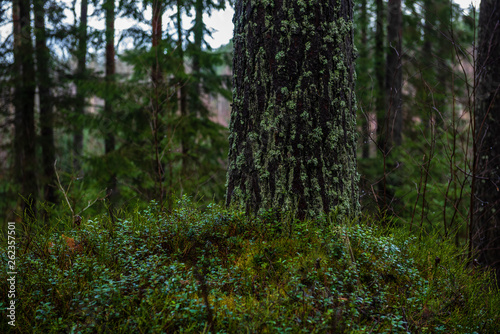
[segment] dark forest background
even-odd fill
[[[2,38],[1,100],[2,156],[1,216],[14,220],[14,213],[30,207],[37,216],[43,218],[66,212],[92,214],[108,207],[119,208],[132,203],[147,203],[154,199],[168,206],[173,195],[192,194],[204,202],[221,199],[224,191],[227,144],[227,120],[214,109],[223,104],[227,105],[223,111],[229,114],[231,45],[213,51],[205,40],[210,34],[203,21],[203,15],[227,7],[226,1],[86,1],[78,2],[40,1],[2,1],[2,23],[13,26],[13,33]],[[131,29],[115,31],[116,18],[127,18],[137,23]],[[98,30],[88,25],[91,20],[105,21],[105,29]],[[152,19],[147,20],[143,14],[148,11]]]
[[[228,123],[231,95],[231,43],[214,51],[206,41],[210,33],[204,22],[204,15],[231,6],[231,1],[215,0],[90,1],[15,0],[1,2],[0,11],[2,26],[9,34],[2,34],[0,73],[0,214],[2,222],[36,218],[39,225],[107,212],[111,215],[130,206],[145,206],[154,200],[167,210],[175,197],[188,193],[200,207],[211,201],[221,202],[225,195]],[[394,221],[419,231],[435,231],[444,237],[454,237],[457,244],[467,243],[474,198],[471,194],[473,175],[473,120],[476,79],[475,67],[478,14],[477,9],[464,10],[452,1],[409,0],[405,1],[360,0],[355,2],[355,44],[357,48],[357,88],[359,127],[358,167],[361,178],[361,203],[364,212],[377,215],[385,222]],[[116,18],[128,18],[138,23],[128,30],[115,30]],[[104,29],[99,30],[89,25],[89,20],[104,21]],[[152,12],[151,19],[144,17],[147,11]]]

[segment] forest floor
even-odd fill
[[[269,212],[249,219],[242,213],[213,205],[200,211],[186,198],[182,198],[170,213],[166,213],[153,203],[145,210],[138,210],[113,217],[102,215],[62,231],[47,228],[31,234],[17,233],[15,289],[15,328],[7,324],[8,298],[0,300],[1,315],[0,332],[39,333],[209,333],[470,333],[496,333],[500,322],[500,293],[488,271],[470,267],[462,260],[465,251],[431,234],[415,238],[399,227],[382,228],[372,219],[343,220],[333,215],[303,222],[296,221],[283,214]],[[1,270],[0,294],[5,297],[10,293],[7,270]],[[0,249],[3,267],[7,268],[8,254],[5,238]]]

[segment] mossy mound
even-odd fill
[[[377,222],[341,222],[332,217],[323,217],[313,221],[297,222],[282,214],[269,212],[250,219],[242,213],[212,205],[202,211],[196,208],[184,197],[170,214],[163,213],[154,202],[147,210],[128,214],[113,220],[106,216],[86,221],[78,229],[19,239],[17,247],[17,288],[16,330],[20,332],[69,333],[170,333],[175,332],[262,333],[301,332],[336,333],[393,332],[494,333],[500,320],[500,294],[492,285],[487,272],[469,269],[456,258],[457,251],[453,246],[431,237],[421,241],[396,230],[382,230],[373,226]],[[63,234],[74,239],[79,249],[69,249],[66,239],[59,237]],[[8,300],[2,300],[0,306],[4,315]],[[5,246],[2,246],[2,262],[7,263]],[[13,329],[2,321],[2,332]],[[7,284],[2,284],[0,290],[6,296]],[[5,269],[0,275],[3,282],[7,279]]]

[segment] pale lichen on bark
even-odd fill
[[[234,204],[254,213],[262,209],[279,209],[296,214],[300,218],[310,217],[336,209],[346,215],[358,214],[359,208],[356,162],[356,127],[354,86],[354,69],[352,35],[352,0],[285,0],[267,1],[243,0],[237,2],[235,10],[233,104],[230,127],[230,145],[227,187],[227,204]]]

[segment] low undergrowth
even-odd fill
[[[399,230],[380,230],[374,222],[341,222],[332,217],[303,222],[292,221],[282,214],[269,212],[254,218],[214,205],[203,211],[195,209],[187,198],[182,198],[171,214],[164,214],[153,202],[148,210],[132,213],[113,220],[104,215],[84,222],[77,228],[17,239],[16,314],[16,331],[23,333],[187,333],[279,333],[284,332],[303,333],[495,333],[500,322],[500,294],[490,281],[488,271],[468,268],[459,258],[460,250],[431,236],[419,240]],[[0,331],[14,330],[6,321],[8,299],[3,297],[0,303],[2,318]],[[7,297],[6,270],[1,270],[1,296]],[[2,268],[8,267],[5,239],[1,249]],[[69,249],[66,238],[73,238],[76,246]]]

